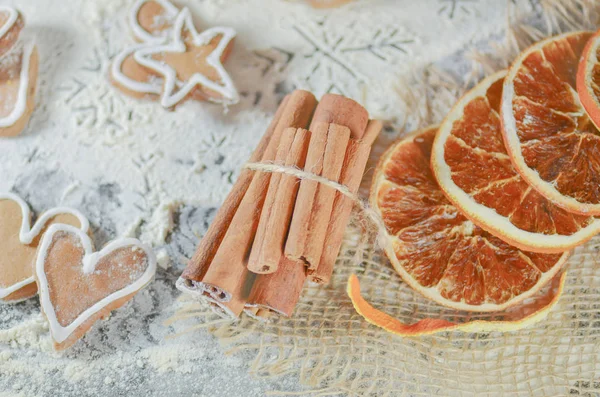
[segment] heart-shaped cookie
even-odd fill
[[[36,294],[37,288],[33,274],[33,268],[37,250],[41,237],[50,225],[59,223],[71,225],[78,228],[87,234],[89,227],[89,222],[80,212],[69,208],[55,208],[42,214],[31,228],[31,221],[32,215],[28,205],[23,199],[13,193],[0,193],[0,302],[15,302],[29,298]]]
[[[97,320],[104,318],[131,299],[137,292],[151,281],[156,271],[156,257],[151,249],[134,238],[114,240],[98,252],[94,252],[90,238],[80,230],[71,226],[55,224],[51,226],[43,237],[39,250],[35,268],[42,310],[48,320],[55,349],[62,350],[71,346],[87,332]]]
[[[18,135],[26,126],[35,105],[34,100],[37,82],[38,68],[38,56],[36,46],[32,43],[22,43],[18,41],[19,34],[24,25],[24,20],[18,11],[10,7],[0,7],[0,55],[3,59],[0,63],[0,137]]]

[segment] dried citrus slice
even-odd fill
[[[503,310],[534,294],[555,276],[566,261],[568,254],[537,254],[519,250],[475,225],[450,203],[438,185],[429,166],[432,146],[437,128],[430,128],[407,137],[393,145],[381,158],[376,170],[371,190],[371,205],[384,222],[387,236],[386,253],[396,270],[407,283],[427,297],[439,303],[459,310],[478,311],[496,311]]]
[[[495,314],[492,318],[485,318],[467,319],[461,322],[453,322],[440,318],[426,318],[411,324],[406,324],[375,308],[361,296],[359,279],[352,273],[347,284],[347,292],[356,311],[371,324],[378,326],[389,332],[402,336],[414,336],[427,335],[445,331],[482,332],[502,331],[502,332],[518,330],[534,324],[544,319],[552,308],[556,305],[563,292],[566,276],[564,271],[561,275],[556,275],[549,285],[533,298],[520,305]]]
[[[572,212],[600,216],[600,138],[598,129],[593,125],[581,104],[576,89],[576,78],[578,63],[584,47],[592,32],[577,32],[560,35],[537,43],[519,55],[508,72],[503,89],[501,111],[504,138],[507,150],[518,172],[533,187],[552,202]]]
[[[431,164],[437,182],[448,198],[468,218],[478,226],[520,249],[545,253],[555,253],[567,251],[588,240],[600,231],[600,221],[590,216],[571,213],[555,205],[528,185],[515,170],[506,151],[501,132],[500,107],[503,80],[507,72],[501,71],[485,79],[465,95],[455,106],[441,125],[433,146]]]
[[[581,102],[596,128],[600,128],[600,34],[600,30],[588,40],[584,50],[578,68],[576,85]]]

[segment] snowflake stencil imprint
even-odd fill
[[[70,108],[73,121],[76,126],[83,128],[94,134],[91,138],[84,134],[80,135],[84,141],[89,138],[90,143],[97,141],[97,133],[102,137],[102,144],[113,145],[129,134],[129,125],[147,123],[150,119],[150,105],[142,102],[135,102],[124,97],[109,85],[106,72],[111,60],[118,54],[123,43],[121,31],[125,28],[117,21],[111,28],[102,31],[102,39],[98,45],[94,46],[85,60],[69,77],[66,81],[57,87],[57,91],[62,94],[63,103]]]
[[[306,46],[306,50],[298,54],[292,63],[298,71],[301,67],[304,72],[297,72],[301,85],[320,94],[330,92],[353,96],[357,94],[357,90],[376,74],[377,67],[373,65],[393,65],[411,55],[411,47],[415,41],[414,37],[407,35],[399,26],[382,24],[370,27],[357,19],[340,21],[330,15],[314,21],[309,21],[304,24],[295,24],[293,28]]]
[[[470,15],[473,13],[472,6],[473,4],[478,3],[479,0],[437,0],[440,4],[438,11],[438,15],[444,15],[451,19],[453,19],[459,12],[466,15]]]

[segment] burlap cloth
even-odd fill
[[[307,285],[293,317],[261,323],[244,316],[236,324],[218,317],[205,305],[182,296],[180,309],[169,322],[183,324],[179,332],[193,332],[200,328],[207,328],[220,340],[227,353],[251,356],[250,372],[259,377],[295,376],[308,389],[303,395],[466,395],[600,395],[600,268],[599,262],[600,237],[574,250],[569,262],[565,291],[557,304],[543,321],[517,331],[476,333],[446,332],[430,336],[403,338],[395,336],[367,323],[354,309],[346,293],[346,284],[350,274],[356,273],[361,281],[362,293],[374,306],[407,323],[428,317],[444,318],[450,321],[495,318],[489,314],[462,313],[446,309],[422,297],[403,282],[377,247],[375,235],[368,221],[356,210],[329,286]],[[441,121],[446,111],[467,87],[482,76],[507,66],[518,50],[543,37],[559,32],[595,28],[599,7],[594,0],[542,1],[536,5],[539,12],[535,20],[521,20],[518,15],[510,15],[505,43],[486,49],[477,49],[464,54],[473,60],[473,72],[459,83],[433,67],[417,73],[412,81],[398,82],[399,93],[405,98],[407,121],[400,129],[402,134],[417,127]],[[385,133],[372,154],[373,162],[391,140]],[[370,180],[367,173],[362,194],[366,194]],[[277,395],[290,395],[283,391],[272,391]]]

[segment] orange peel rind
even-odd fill
[[[580,61],[578,67],[576,85],[580,100],[588,115],[596,127],[600,130],[600,64],[599,60],[600,50],[600,30],[590,38],[585,47]]]
[[[502,317],[502,320],[485,320],[481,319],[457,323],[442,319],[426,318],[411,324],[407,324],[374,307],[361,295],[359,278],[354,274],[350,276],[347,283],[347,293],[357,313],[370,323],[396,335],[405,337],[430,335],[447,331],[475,332],[514,331],[530,326],[544,319],[557,303],[563,291],[566,278],[566,271],[552,280],[545,292],[520,306],[511,308],[502,313],[495,313],[493,317]]]

